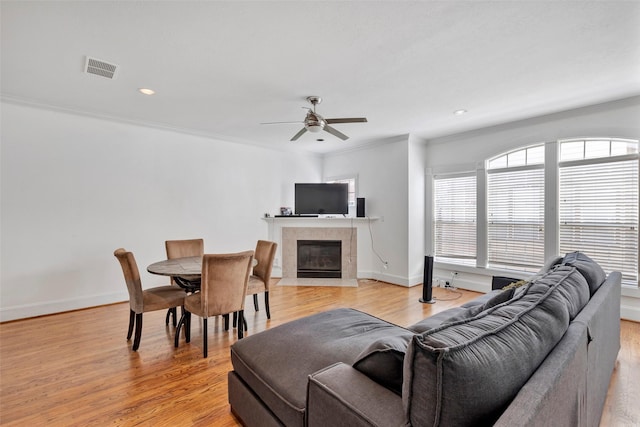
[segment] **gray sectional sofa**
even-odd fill
[[[514,289],[494,291],[464,305],[438,314],[405,329],[354,309],[337,309],[302,318],[240,340],[231,347],[233,370],[228,375],[229,399],[233,413],[247,426],[483,426],[598,426],[620,343],[620,273],[614,272],[607,277],[601,267],[582,253],[571,253],[547,266],[525,285]]]

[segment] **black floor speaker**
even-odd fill
[[[432,304],[436,302],[432,297],[432,288],[433,266],[434,260],[432,256],[425,256],[424,262],[423,285],[423,291],[422,298],[419,299],[419,302]]]
[[[359,217],[365,217],[365,198],[357,198],[357,205],[356,216]]]

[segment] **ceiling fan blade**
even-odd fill
[[[343,140],[347,140],[349,137],[332,127],[327,125],[325,125],[324,128],[324,130],[337,137]]]
[[[341,123],[350,123],[367,122],[367,119],[363,117],[364,118],[343,118],[325,119],[326,123],[330,124]]]
[[[280,122],[268,122],[260,123],[261,125],[270,124],[296,124],[305,123],[302,121],[284,121]]]
[[[307,132],[307,130],[304,126],[299,132],[292,137],[290,141],[295,141],[302,135],[306,132]]]

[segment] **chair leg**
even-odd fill
[[[242,321],[244,329],[244,330],[248,330],[247,322],[243,312],[242,317]]]
[[[207,319],[205,316],[203,319],[203,357],[207,359],[208,353],[208,332]]]
[[[242,339],[243,337],[244,328],[243,327],[239,327],[237,328],[238,332],[238,339]],[[241,310],[239,312],[240,319],[244,319],[244,312],[245,311]]]
[[[132,346],[133,351],[137,351],[139,347],[140,343],[142,328],[142,320],[143,318],[142,313],[136,313],[135,316],[135,335],[134,339],[133,348]]]
[[[227,314],[223,315],[224,323],[224,330],[227,331],[229,330],[229,316],[230,315]]]
[[[129,341],[130,340],[132,335],[135,322],[135,312],[132,310],[130,310],[129,323],[127,337],[127,341]]]
[[[265,291],[264,296],[266,311],[267,318],[270,319],[270,315],[269,298],[269,292],[267,291]]]
[[[236,328],[237,326],[237,312],[234,312],[233,315],[233,328]]]
[[[255,311],[259,311],[258,299],[258,295],[257,294],[253,294],[253,298],[254,306]]]
[[[177,309],[178,308],[174,307],[171,309],[173,316],[173,321],[172,323],[175,328],[177,325]]]
[[[181,317],[177,325],[175,333],[174,342],[174,347],[178,348],[179,344],[179,341],[180,331],[183,326],[184,325],[186,329],[185,321],[186,323],[186,314],[187,312],[183,310]]]
[[[186,321],[185,336],[185,340],[188,344],[190,341],[191,323],[192,317],[191,313],[187,311],[186,314]]]
[[[165,324],[168,325],[169,323],[170,318],[172,313],[172,309],[170,307],[167,311],[165,320]]]

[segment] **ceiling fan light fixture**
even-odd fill
[[[306,127],[308,131],[314,133],[318,133],[322,131],[323,127],[320,125],[317,124],[307,125]]]

